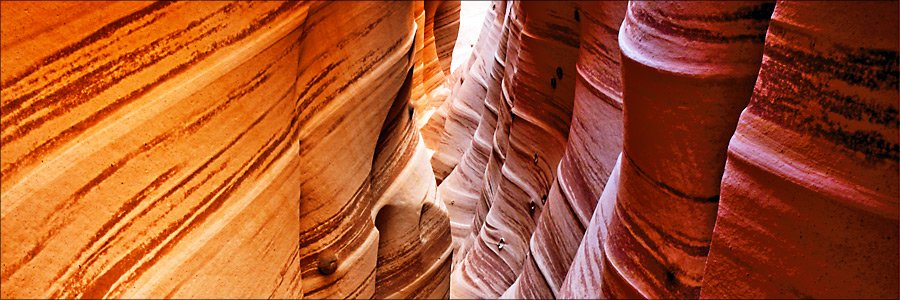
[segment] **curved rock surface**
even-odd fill
[[[480,34],[460,32],[460,1],[161,2],[0,2],[0,298],[473,298],[895,298],[900,291],[900,190],[899,9],[897,2],[755,1],[494,1],[487,5]],[[470,56],[451,58],[458,33],[465,42],[478,35]]]
[[[503,22],[506,16],[506,3],[502,1],[495,1],[484,21],[483,29],[480,33],[471,60],[459,74],[459,84],[455,85],[450,97],[444,102],[443,107],[446,111],[440,142],[436,147],[432,160],[432,164],[436,178],[442,182],[460,161],[464,151],[471,149],[470,145],[472,138],[481,118],[486,94],[490,84],[499,84],[495,81],[489,81],[489,77],[496,65],[494,57],[497,51]]]
[[[898,296],[898,198],[898,137],[898,27],[898,4],[894,2],[854,2],[802,3],[784,2],[776,6],[766,41],[762,66],[750,104],[744,112],[729,146],[719,211],[701,294],[705,298],[749,297],[772,298],[889,298]]]
[[[446,99],[449,95],[454,85],[455,79],[464,68],[458,68],[456,73],[451,75],[450,70],[452,51],[448,50],[455,44],[455,34],[458,30],[458,22],[454,22],[454,18],[458,18],[459,2],[438,0],[439,1],[424,1],[424,25],[423,37],[424,45],[422,57],[423,67],[424,98],[416,99],[418,115],[417,123],[425,143],[432,150],[437,149],[443,134],[443,129],[447,111]]]
[[[547,135],[516,131],[518,122],[554,115],[545,105],[561,103],[551,97],[517,97],[526,88],[543,91],[532,75],[521,71],[541,67],[556,56],[531,59],[529,45],[542,38],[536,29],[553,18],[537,18],[529,3],[509,3],[504,78],[500,87],[505,100],[493,110],[490,93],[470,147],[439,189],[451,199],[450,220],[475,218],[470,228],[453,222],[457,259],[451,279],[451,297],[555,298],[842,297],[887,297],[897,290],[897,257],[896,165],[889,153],[895,152],[897,91],[896,30],[896,3],[868,3],[852,10],[841,4],[748,2],[633,2],[628,4],[615,2],[558,4],[544,12],[572,7],[581,32],[568,32],[580,39],[574,106],[563,157],[550,173],[555,181],[541,184],[520,157],[530,149],[539,149],[532,158],[543,158]],[[815,200],[786,202],[789,193],[803,191]],[[707,262],[715,229],[719,254]],[[736,197],[733,210],[718,207],[730,194]],[[537,202],[532,192],[517,193],[507,182],[526,191],[537,191],[547,203]],[[769,21],[776,6],[781,23],[770,30]],[[769,223],[799,218],[807,222],[795,230],[793,222]],[[792,244],[791,255],[780,255],[775,249]],[[822,163],[832,158],[845,163],[841,168]],[[846,220],[841,230],[824,219]],[[482,196],[473,206],[471,202],[480,184]],[[863,11],[881,11],[862,22]],[[836,279],[849,285],[821,286]],[[788,269],[780,279],[767,275]],[[800,214],[806,208],[815,209],[813,216]],[[818,256],[796,260],[807,251]],[[483,163],[484,177],[476,177]],[[796,144],[780,142],[774,135]],[[515,147],[524,140],[529,147]],[[846,27],[854,29],[833,35]]]
[[[506,41],[508,36],[506,28],[506,21],[507,3],[500,1],[492,3],[492,9],[485,21],[500,23],[495,33],[486,32],[478,42],[479,50],[490,47],[489,43],[494,45],[494,49],[483,50],[485,55],[479,57],[484,62],[477,62],[483,67],[482,72],[489,69],[489,74],[476,73],[469,81],[480,82],[469,89],[483,90],[484,94],[479,94],[480,101],[474,106],[481,107],[482,113],[477,117],[473,116],[478,123],[471,139],[471,144],[461,158],[459,163],[440,185],[438,191],[441,199],[448,207],[451,218],[451,229],[454,241],[454,249],[458,248],[463,239],[471,234],[471,226],[475,211],[475,206],[481,194],[484,174],[490,150],[493,144],[493,134],[496,127],[498,107],[501,101],[500,86],[505,68]],[[468,103],[461,103],[466,111],[473,112],[473,110],[465,107]],[[472,99],[459,102],[477,102]],[[457,259],[462,255],[454,255]],[[494,30],[489,26],[488,30]]]
[[[619,26],[625,14],[626,2],[579,2],[577,9],[580,29],[580,50],[576,64],[574,106],[567,147],[558,167],[554,184],[557,189],[552,189],[541,217],[530,242],[528,261],[514,285],[504,293],[504,297],[519,298],[554,298],[560,296],[560,286],[565,278],[601,193],[613,168],[616,158],[622,149],[622,98],[619,55],[617,35]]]
[[[483,225],[472,229],[477,234],[452,275],[451,297],[498,297],[511,285],[522,268],[528,249],[528,241],[548,195],[567,137],[574,93],[574,81],[574,70],[578,47],[578,29],[573,16],[575,5],[571,3],[521,2],[511,22],[522,22],[521,36],[515,57],[507,53],[507,58],[516,58],[507,62],[508,81],[504,81],[503,88],[510,104],[510,117],[507,153]]]
[[[3,3],[2,134],[2,298],[199,297],[295,297],[303,295],[298,252],[300,180],[304,172],[299,168],[296,78],[304,25],[312,8],[308,3],[134,2],[97,2],[86,5],[66,2]]]
[[[144,3],[3,2],[2,6],[2,293],[3,298],[86,297],[189,298],[447,297],[451,246],[446,208],[437,199],[429,156],[415,124],[411,102],[418,7],[425,3],[325,2],[228,2]],[[452,14],[446,14],[444,22],[453,22]]]
[[[604,247],[606,263],[601,296],[617,298],[695,298],[699,296],[710,238],[716,218],[719,189],[727,147],[741,111],[748,102],[762,55],[762,45],[774,2],[635,2],[630,4],[619,35],[619,45],[622,52],[622,72],[624,111],[624,140],[617,198]]]

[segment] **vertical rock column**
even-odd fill
[[[377,265],[375,275],[375,298],[431,298],[446,297],[449,286],[451,243],[449,223],[445,207],[435,199],[435,184],[427,152],[413,121],[410,106],[410,92],[413,81],[413,72],[411,68],[403,86],[397,94],[385,120],[376,147],[375,158],[369,178],[372,185],[370,192],[373,202],[372,217],[379,233]]]
[[[425,144],[432,150],[437,148],[442,136],[443,126],[448,108],[444,103],[451,90],[448,83],[453,48],[458,34],[459,16],[459,1],[424,1],[425,20],[423,57],[424,65],[425,101],[417,108],[421,117],[417,125],[420,129]],[[457,2],[446,4],[444,2]]]
[[[617,36],[627,5],[626,1],[610,2],[582,2],[572,13],[572,17],[579,23],[581,40],[576,74],[557,74],[562,77],[575,76],[574,109],[566,151],[559,165],[556,180],[543,209],[540,220],[531,239],[527,261],[515,284],[505,293],[503,297],[520,298],[556,298],[588,223],[622,146],[622,115],[620,65],[620,53]]]
[[[430,7],[434,7],[434,12],[433,16],[434,20],[434,42],[437,56],[443,73],[449,75],[451,72],[451,67],[452,53],[459,33],[459,29],[461,2],[454,0],[441,0],[439,1],[426,1],[426,10]]]
[[[752,100],[742,116],[730,144],[722,187],[721,201],[702,290],[702,298],[897,298],[898,292],[898,148],[898,2],[780,2],[776,8],[766,40],[765,54]]]
[[[451,173],[460,161],[463,154],[471,146],[472,138],[481,117],[484,105],[484,99],[488,89],[489,77],[495,65],[493,59],[499,43],[503,21],[506,16],[506,1],[493,1],[491,10],[486,13],[482,28],[472,54],[474,61],[462,74],[461,83],[448,98],[445,103],[447,111],[439,144],[435,150],[432,162],[436,178],[441,182]]]
[[[602,296],[618,298],[698,298],[711,235],[716,216],[720,180],[724,169],[726,149],[740,113],[750,98],[762,55],[762,47],[773,3],[755,1],[718,3],[706,2],[631,2],[619,35],[619,43],[622,53],[622,71],[624,107],[624,143],[616,205],[610,224],[603,275]]]
[[[522,28],[522,23],[518,17],[521,13],[521,2],[509,2],[505,27],[506,40],[504,44],[504,70],[499,89],[488,93],[497,93],[499,98],[496,102],[496,121],[490,137],[492,143],[482,179],[482,185],[478,200],[474,206],[474,216],[471,220],[471,230],[467,233],[468,237],[460,238],[456,255],[460,258],[454,260],[458,261],[465,257],[480,229],[489,210],[499,183],[500,171],[504,163],[509,143],[509,131],[511,119],[510,109],[510,101],[506,86],[506,82],[511,82],[513,73],[512,61],[517,59]]]
[[[608,228],[615,206],[618,191],[619,173],[621,169],[621,153],[610,175],[607,183],[598,201],[587,229],[566,276],[559,290],[556,298],[571,299],[598,299],[602,297],[601,289],[603,284],[602,277],[603,263],[606,261],[604,247],[608,237]]]
[[[410,100],[410,104],[413,109],[413,113],[412,118],[417,129],[421,127],[427,121],[423,112],[427,110],[429,103],[426,93],[425,82],[425,38],[426,14],[424,1],[413,1],[413,14],[416,24],[415,40],[414,42],[415,48],[413,56],[414,64]]]
[[[494,1],[493,10],[488,12],[486,26],[492,26],[497,25],[497,35],[483,36],[484,40],[479,40],[478,47],[488,47],[490,43],[496,46],[479,58],[486,66],[481,70],[487,74],[475,74],[469,81],[474,82],[478,81],[482,82],[473,86],[475,90],[485,89],[485,93],[480,95],[476,105],[483,108],[480,117],[471,121],[478,123],[468,147],[462,156],[459,163],[438,188],[440,198],[447,206],[449,210],[454,239],[454,248],[458,247],[461,239],[470,235],[475,205],[478,201],[483,183],[483,177],[490,150],[493,143],[493,135],[497,118],[497,107],[500,101],[500,83],[504,75],[506,32],[506,1]],[[494,23],[500,20],[500,24]]]
[[[399,89],[407,79],[414,50],[415,28],[412,2],[322,2],[311,14],[306,23],[305,38],[316,43],[305,43],[299,58],[300,75],[297,80],[300,132],[300,167],[303,172],[301,180],[299,259],[303,274],[303,290],[306,296],[314,298],[372,297],[375,293],[375,282],[379,234],[373,223],[373,180],[370,175],[381,129]]]
[[[528,244],[538,214],[536,208],[545,201],[567,138],[574,94],[574,76],[564,77],[565,73],[573,75],[578,46],[578,28],[573,16],[575,4],[571,2],[552,3],[521,2],[521,14],[514,15],[521,19],[523,25],[518,54],[512,64],[513,76],[506,89],[511,102],[511,119],[509,133],[509,146],[496,193],[485,221],[469,252],[454,272],[451,283],[451,297],[498,297],[512,284],[525,262]]]

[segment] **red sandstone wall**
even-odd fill
[[[898,297],[898,196],[898,105],[898,6],[897,2],[809,3],[786,3],[776,5],[765,43],[764,56],[750,103],[744,111],[729,145],[719,210],[701,293],[704,298],[740,297],[889,298]]]
[[[471,140],[450,141],[457,147],[468,149],[438,189],[449,209],[456,250],[451,285],[451,297],[555,298],[896,297],[898,288],[897,145],[897,3],[850,3],[746,1],[742,2],[647,2],[561,3],[510,2],[498,49],[505,49],[499,88],[487,85],[482,115]],[[550,67],[563,57],[577,56],[574,73],[561,62],[559,75]],[[553,39],[578,38],[571,51],[553,47]],[[459,87],[449,97],[469,97],[471,91]],[[568,74],[575,74],[574,94],[566,81]],[[530,124],[545,124],[532,132],[527,129]],[[541,79],[554,78],[550,89]]]
[[[450,55],[459,26],[458,1],[372,2],[0,2],[0,171],[0,295],[4,298],[264,298],[800,298],[892,298],[900,294],[898,156],[899,5],[895,2],[517,1],[493,1],[471,57],[450,74]]]

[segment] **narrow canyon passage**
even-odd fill
[[[900,8],[897,1],[491,1],[119,1],[4,1],[0,3],[0,288],[1,298],[261,298],[543,299],[897,298],[900,293],[900,53]]]

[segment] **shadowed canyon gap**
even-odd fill
[[[900,161],[898,2],[883,1],[741,1],[490,1],[483,15],[467,13],[467,3],[444,1],[152,2],[0,2],[0,163],[0,298],[886,298],[900,295],[898,168]],[[456,42],[470,29],[473,21],[481,26],[471,45]]]

